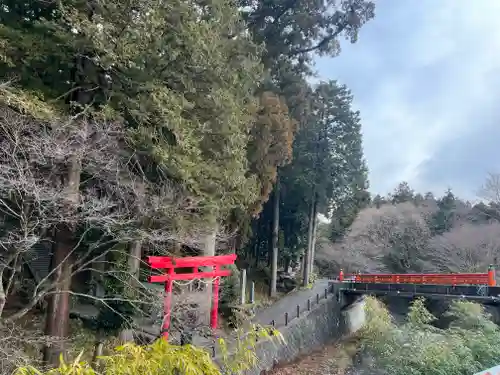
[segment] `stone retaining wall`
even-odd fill
[[[260,375],[270,370],[278,364],[282,365],[293,361],[301,356],[309,354],[314,351],[320,349],[331,342],[339,339],[345,334],[350,324],[344,324],[348,320],[349,310],[343,313],[341,310],[341,304],[337,300],[337,295],[334,293],[328,295],[326,299],[322,299],[319,303],[314,306],[311,311],[303,313],[301,316],[290,321],[287,326],[278,327],[279,332],[283,335],[284,342],[280,342],[276,338],[263,340],[257,344],[256,353],[259,360],[256,367],[246,372],[246,375]],[[215,361],[219,362],[216,356]]]
[[[250,371],[247,371],[246,375],[259,375],[264,371],[268,371],[278,364],[283,364],[291,362],[300,356],[306,355],[339,338],[342,334],[342,329],[340,307],[335,295],[329,295],[327,299],[322,301],[311,311],[293,320],[285,327],[281,327],[279,330],[285,341],[283,344],[276,340],[266,340],[259,344],[256,349],[256,353],[259,359],[258,366]]]

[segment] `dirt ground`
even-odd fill
[[[347,375],[347,372],[352,363],[351,359],[356,350],[354,345],[344,345],[332,344],[325,347],[321,350],[299,359],[293,363],[283,366],[279,366],[269,373],[269,375]]]

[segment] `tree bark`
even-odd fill
[[[208,234],[205,238],[203,250],[203,256],[214,256],[216,253],[217,234],[218,228],[218,223],[214,221],[212,232]],[[205,291],[209,302],[209,306],[211,306],[212,300],[212,287],[208,286]],[[202,267],[207,271],[211,271],[214,267]]]
[[[317,231],[318,222],[317,215],[317,201],[315,204],[314,217],[313,226],[312,239],[310,255],[310,274],[312,274],[314,269],[315,245],[316,247]]]
[[[59,366],[59,360],[60,356],[65,354],[65,346],[64,342],[68,335],[70,296],[69,291],[71,287],[71,271],[72,267],[71,254],[73,247],[73,240],[72,231],[68,228],[65,227],[57,229],[55,240],[56,241],[52,258],[51,271],[53,271],[52,282],[55,286],[53,293],[49,296],[46,320],[45,334],[57,340],[50,345],[45,346],[43,354],[43,359],[46,364],[55,367]]]
[[[284,263],[284,269],[285,273],[289,273],[290,271],[291,259],[292,258],[288,256],[288,257],[285,258]]]
[[[53,253],[51,263],[51,278],[54,288],[48,299],[48,306],[46,318],[45,335],[55,338],[56,342],[51,345],[46,345],[43,351],[43,360],[47,364],[55,367],[59,365],[59,356],[65,354],[65,340],[68,334],[69,322],[70,292],[71,284],[71,275],[73,259],[71,254],[75,246],[74,239],[74,228],[65,224],[61,224],[55,228]],[[79,201],[79,191],[81,168],[81,160],[75,155],[69,162],[69,169],[68,173],[65,177],[65,189],[66,209],[70,212],[76,208]]]
[[[96,333],[96,340],[94,346],[94,350],[92,358],[92,367],[95,369],[99,369],[100,365],[99,356],[100,358],[103,354],[104,342],[104,334],[105,333],[100,330]]]
[[[208,234],[205,238],[203,249],[203,255],[206,256],[214,256],[216,252],[216,237],[218,228],[218,224],[216,222],[213,226],[213,228],[212,232]]]
[[[311,198],[311,202],[309,218],[308,233],[308,240],[306,253],[304,255],[303,282],[303,286],[308,286],[310,278],[311,262],[311,250],[313,234],[315,216],[316,196],[313,188],[313,192]]]
[[[142,240],[133,240],[129,245],[129,253],[128,264],[129,272],[133,279],[137,281],[139,278],[139,274],[141,261],[142,251]]]
[[[3,311],[6,303],[6,299],[7,297],[4,289],[2,280],[0,278],[0,318],[2,317]],[[1,273],[0,276],[1,278]]]
[[[257,269],[259,265],[260,251],[259,241],[258,236],[255,240],[254,247],[253,252],[254,250],[254,268]]]
[[[10,287],[13,281],[13,278],[16,271],[16,265],[13,266],[13,270],[6,287],[5,288],[3,282],[6,270],[9,265],[16,257],[12,255],[5,259],[0,272],[0,320],[1,318],[7,301],[7,297],[10,291]]]
[[[269,292],[269,296],[272,297],[276,296],[277,273],[278,263],[278,247],[279,225],[279,215],[280,193],[280,187],[279,174],[276,181],[274,200],[273,218],[272,239],[272,249],[271,272],[271,279]]]
[[[107,257],[105,255],[95,259],[92,263],[92,271],[91,275],[93,287],[93,291],[94,296],[100,298],[104,297],[105,293],[103,282],[104,276],[106,269],[106,265],[105,261]]]
[[[272,234],[273,230],[273,222],[272,220],[269,226],[268,225],[269,234],[267,237],[267,242],[266,240],[267,248],[267,267],[271,269],[272,263],[273,243],[273,238]]]
[[[129,245],[128,269],[131,276],[131,280],[133,287],[138,282],[140,274],[140,267],[142,255],[142,241],[139,239],[137,239],[132,241]],[[138,189],[139,194],[144,195],[146,194],[144,184],[139,184]],[[135,213],[140,216],[139,210]]]

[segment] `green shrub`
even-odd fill
[[[393,322],[389,313],[382,303],[372,298],[368,298],[365,305],[367,321],[365,326],[359,335],[361,343],[361,353],[366,357],[374,358],[372,366],[383,374],[392,375],[461,375],[472,374],[490,367],[497,365],[500,360],[500,329],[489,318],[484,312],[482,306],[473,303],[460,301],[453,302],[447,314],[453,318],[453,323],[446,329],[438,329],[431,324],[436,318],[426,309],[423,299],[417,299],[412,305],[405,324],[398,326]]]
[[[209,353],[203,349],[190,345],[173,345],[162,339],[156,340],[152,345],[142,346],[130,343],[117,347],[110,355],[99,357],[99,367],[101,372],[95,369],[89,362],[82,360],[83,352],[74,360],[70,362],[64,362],[62,357],[60,367],[44,372],[30,366],[17,369],[14,375],[97,375],[101,374],[112,375],[225,375],[229,374],[234,375],[239,374],[255,365],[258,359],[255,353],[257,339],[271,336],[282,337],[277,330],[270,331],[257,327],[253,327],[249,333],[242,335],[242,330],[238,331],[234,349],[230,351],[224,339],[219,339],[219,345],[222,356],[222,370],[214,363]]]
[[[208,352],[190,345],[180,346],[172,345],[161,339],[146,347],[133,344],[127,344],[117,347],[112,355],[100,357],[106,375],[172,375],[176,374],[191,375],[221,375],[220,370],[212,361]],[[15,375],[92,375],[99,374],[85,361],[81,360],[81,353],[73,362],[65,363],[61,358],[61,365],[56,369],[42,372],[30,367],[19,369]]]

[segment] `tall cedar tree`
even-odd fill
[[[266,91],[261,94],[260,99],[260,109],[250,133],[251,137],[248,149],[248,157],[250,165],[250,172],[258,176],[260,187],[260,198],[255,208],[255,213],[260,212],[262,203],[266,202],[272,190],[273,185],[276,181],[277,173],[277,168],[285,165],[291,161],[294,136],[297,129],[297,122],[290,116],[288,108],[283,98],[271,92]]]
[[[58,100],[61,105],[80,105],[70,102],[77,97],[73,93],[84,91],[86,97],[83,101],[109,116],[124,118],[129,126],[129,139],[142,155],[150,157],[163,173],[184,185],[202,199],[208,209],[215,204],[228,208],[253,203],[257,196],[257,186],[255,180],[246,178],[248,130],[257,107],[253,94],[262,74],[257,56],[260,50],[244,36],[243,26],[229,0],[216,0],[208,2],[147,0],[125,1],[102,0],[93,2],[79,1],[48,2],[44,1],[27,2],[5,1],[0,13],[2,42],[0,70],[3,76],[12,76],[23,89],[33,91],[48,100]]]
[[[315,89],[312,107],[313,124],[309,130],[314,133],[309,137],[310,143],[307,148],[309,153],[305,152],[303,157],[308,157],[305,175],[309,175],[308,181],[312,181],[310,200],[310,206],[308,252],[307,259],[310,271],[314,260],[314,248],[316,228],[316,215],[320,213],[328,217],[333,213],[334,219],[346,215],[348,206],[352,216],[363,206],[367,195],[366,190],[368,186],[367,177],[367,170],[363,155],[361,128],[359,113],[352,109],[352,93],[344,86],[339,84],[335,81],[321,82]]]
[[[309,239],[307,234],[312,212],[313,218],[318,212],[328,216],[333,212],[333,222],[346,210],[353,219],[358,210],[366,205],[369,197],[367,190],[368,186],[366,165],[364,161],[361,138],[361,128],[359,114],[352,109],[352,95],[348,89],[334,81],[320,83],[309,96],[309,101],[304,107],[303,111],[305,120],[295,138],[292,163],[282,168],[281,179],[280,227],[284,235],[282,255],[290,258],[290,254],[299,255],[298,251],[307,247],[307,243],[311,244],[314,227],[309,228]],[[264,238],[268,238],[273,217],[272,202],[267,202],[259,221],[253,225],[255,235],[248,249],[255,255],[265,254],[268,247]]]
[[[374,17],[374,2],[363,0],[329,0],[321,2],[312,0],[264,1],[239,0],[239,5],[244,9],[243,16],[255,41],[266,46],[263,58],[265,66],[273,69],[273,74],[278,75],[281,63],[291,63],[295,68],[304,72],[310,72],[310,66],[314,54],[334,56],[340,52],[340,44],[339,40],[343,37],[354,43],[357,39],[359,30],[362,25]]]
[[[291,115],[303,130],[310,125],[308,112],[310,89],[306,79],[312,72],[311,63],[315,54],[335,56],[340,52],[340,39],[345,38],[355,43],[361,26],[374,17],[374,5],[372,1],[358,0],[350,0],[318,2],[308,0],[276,1],[256,1],[240,0],[239,4],[243,10],[243,17],[255,42],[265,46],[261,59],[270,73],[266,88],[285,97]],[[285,172],[281,181],[281,216],[286,215],[286,222],[280,222],[280,227],[284,226],[285,253],[289,256],[290,248],[297,249],[303,247],[304,218],[308,216],[309,207],[301,198],[295,199],[290,196],[290,191],[303,191],[297,188],[301,183],[300,173],[293,174],[300,180],[295,180],[289,172]],[[270,248],[264,239],[271,239],[271,221],[274,214],[265,215],[268,211],[265,206],[258,223],[252,223],[254,235],[248,248],[249,252],[258,258],[264,248]],[[292,168],[297,168],[297,162],[293,161]],[[298,166],[298,171],[303,167]]]

